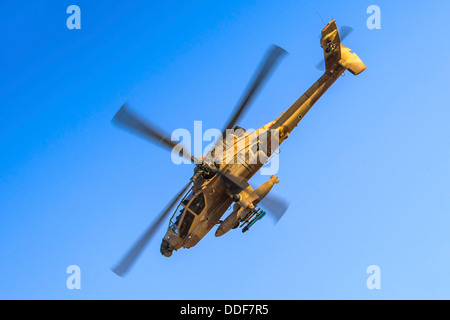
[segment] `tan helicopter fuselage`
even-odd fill
[[[358,57],[347,48],[341,44],[335,23],[333,19],[322,31],[321,45],[324,51],[326,71],[307,91],[276,119],[257,130],[251,133],[245,131],[240,135],[229,135],[222,141],[223,149],[220,157],[215,154],[207,153],[204,158],[215,158],[220,164],[220,170],[233,176],[248,180],[268,161],[280,144],[284,141],[317,101],[347,69],[354,74],[364,71],[366,67]],[[247,194],[243,190],[243,197],[235,197],[217,175],[207,179],[197,179],[191,190],[183,199],[175,211],[161,245],[161,252],[169,257],[174,249],[194,247],[215,225],[224,224],[229,220],[220,221],[222,217],[234,201],[238,200],[233,208],[233,213],[240,208],[256,202],[251,199],[244,198]],[[265,196],[277,181],[273,176],[266,184],[257,189]],[[277,137],[276,145],[268,145],[261,155],[260,145],[262,141],[268,141],[272,137]],[[229,230],[232,225],[228,225],[223,232],[216,233],[216,237],[221,235]],[[239,223],[239,215],[237,220],[233,220],[232,224]],[[175,221],[177,216],[179,220]],[[253,161],[256,157],[257,161]]]

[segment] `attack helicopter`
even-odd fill
[[[160,251],[164,256],[169,257],[180,248],[190,248],[196,245],[213,227],[218,226],[215,235],[220,237],[233,229],[241,227],[243,232],[247,231],[266,214],[261,205],[278,218],[287,210],[287,203],[269,194],[275,184],[279,183],[278,177],[272,175],[269,180],[255,189],[247,182],[272,157],[282,143],[316,102],[347,69],[356,76],[367,68],[356,54],[342,44],[335,21],[331,20],[322,30],[320,42],[324,55],[325,72],[308,90],[277,118],[251,133],[235,125],[247,109],[250,103],[280,58],[287,52],[274,44],[269,50],[251,82],[222,131],[222,136],[217,139],[212,150],[200,158],[194,157],[182,144],[174,142],[166,132],[138,116],[125,104],[118,110],[112,122],[173,152],[178,152],[180,156],[195,164],[194,174],[182,189],[163,210],[122,259],[112,270],[119,276],[125,275],[158,229],[172,212],[166,232],[162,240]],[[232,212],[221,221],[222,217],[232,204]]]

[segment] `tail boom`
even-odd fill
[[[337,27],[335,21],[331,20],[322,31],[321,45],[324,51],[326,71],[302,96],[275,120],[272,126],[273,129],[279,128],[283,129],[284,134],[279,143],[288,137],[289,133],[293,130],[317,101],[346,70],[349,70],[352,74],[357,75],[367,68],[355,53],[351,53],[350,49],[341,44]]]

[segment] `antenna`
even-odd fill
[[[325,26],[326,24],[326,23],[321,16],[317,10],[316,13],[319,17],[323,23]]]

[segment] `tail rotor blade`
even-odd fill
[[[347,38],[350,33],[354,30],[352,27],[348,26],[342,26],[339,31],[339,35],[341,43],[346,38]],[[321,71],[325,71],[325,62],[322,58],[321,62],[316,65],[316,69],[320,70]]]
[[[325,61],[323,60],[316,65],[316,69],[317,69],[321,71],[325,71]]]
[[[112,269],[113,272],[122,277],[126,274],[137,259],[143,251],[154,235],[158,228],[167,217],[171,210],[173,206],[177,204],[189,188],[192,182],[189,182],[180,192],[177,196],[175,196],[172,200],[166,207],[159,215],[156,220],[152,223],[135,243],[127,253],[118,264],[114,267]]]
[[[342,26],[340,29],[339,34],[341,42],[354,30],[352,27],[348,26]]]

